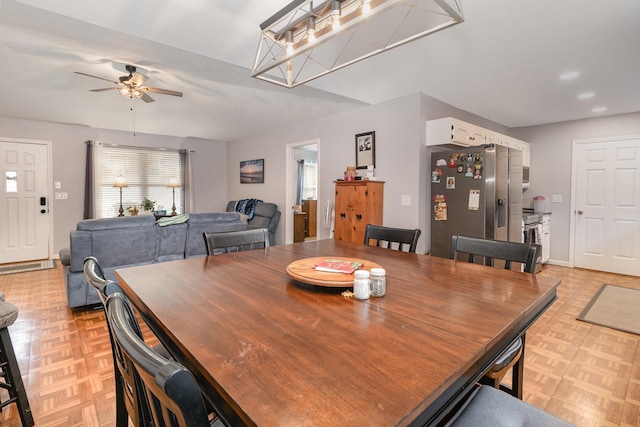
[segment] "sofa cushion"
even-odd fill
[[[82,231],[91,231],[106,230],[121,229],[136,228],[146,226],[155,226],[155,217],[152,215],[142,215],[138,216],[117,218],[112,218],[90,219],[79,222],[76,229]]]
[[[190,214],[187,224],[188,225],[184,257],[187,258],[197,256],[206,256],[206,247],[203,236],[203,232],[216,232],[239,231],[247,229],[247,221],[241,219],[240,213],[234,212],[224,212],[220,213],[200,213]]]
[[[272,203],[260,203],[256,205],[254,213],[254,218],[257,216],[272,218],[276,213],[278,209],[276,204]]]
[[[159,239],[155,225],[151,227],[142,227],[131,229],[110,230],[94,231],[92,238],[92,250],[91,255],[98,259],[103,269],[116,266],[121,266],[131,264],[150,263],[155,261],[158,255],[159,243]]]
[[[95,256],[100,262],[101,266],[107,267],[137,263],[153,262],[158,256],[159,238],[154,216],[149,216],[115,218],[93,219],[80,221],[76,229],[70,233],[70,272],[82,272],[84,259],[89,256]]]
[[[159,238],[159,245],[157,262],[161,262],[179,259],[183,259],[185,251],[188,224],[184,223],[179,224],[175,224],[157,227],[157,231]]]

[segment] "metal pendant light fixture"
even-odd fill
[[[261,34],[251,76],[290,88],[294,87],[361,60],[465,21],[459,0],[294,0],[260,25]]]

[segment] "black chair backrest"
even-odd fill
[[[104,289],[107,284],[107,281],[104,274],[102,269],[99,264],[97,259],[92,256],[85,258],[83,265],[83,269],[85,280],[92,286],[101,294],[104,295],[105,293]]]
[[[523,263],[525,272],[535,274],[536,262],[542,249],[539,244],[511,242],[457,235],[452,235],[450,254],[450,259],[456,259],[458,253],[468,254],[467,261],[474,263],[476,256],[484,257],[484,265],[493,266],[496,259],[505,261],[505,269],[511,269],[511,263],[516,262]]]
[[[145,344],[132,328],[131,310],[126,298],[121,293],[113,293],[107,300],[106,304],[107,318],[113,333],[119,365],[123,374],[134,377],[141,385],[140,389],[144,390],[145,400],[136,399],[148,403],[148,410],[153,420],[150,425],[158,427],[170,426],[175,427],[209,427],[209,422],[204,401],[193,375],[185,368],[177,362],[168,360],[156,353]],[[141,396],[130,396],[135,399]]]
[[[123,427],[127,425],[129,417],[136,427],[148,426],[151,418],[150,414],[147,408],[146,399],[144,395],[141,381],[129,370],[123,365],[123,361],[117,351],[117,347],[111,324],[107,318],[107,326],[110,338],[114,363],[116,394],[116,427]],[[93,257],[87,257],[84,261],[83,270],[86,281],[96,289],[104,307],[105,315],[107,315],[107,308],[106,304],[110,295],[124,295],[121,289],[115,282],[106,279],[97,259]],[[129,311],[127,315],[131,330],[141,339],[142,333],[131,307],[127,304],[125,309]]]
[[[104,306],[107,296],[114,292],[122,292],[121,288],[114,282],[105,278],[103,271],[95,257],[92,256],[85,258],[83,266],[84,277],[88,284],[96,289],[101,300]]]
[[[215,255],[230,252],[265,248],[269,248],[269,242],[268,229],[262,228],[260,229],[252,229],[240,231],[226,232],[205,232],[203,233],[208,255]]]
[[[397,244],[398,250],[403,251],[405,246],[408,245],[408,252],[415,253],[418,240],[421,234],[421,229],[404,229],[379,226],[367,224],[365,231],[364,244],[366,245],[370,245],[370,240],[376,240],[375,245],[385,247],[384,243],[380,242],[386,242],[386,248],[393,249],[393,243]]]

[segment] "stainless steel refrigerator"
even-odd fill
[[[431,152],[431,255],[449,258],[451,235],[458,234],[506,241],[523,242],[522,215],[522,191],[523,159],[521,151],[497,145],[485,145],[474,147],[455,147],[445,151]]]

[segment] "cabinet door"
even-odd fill
[[[317,231],[317,200],[303,200],[302,205],[303,210],[307,215],[307,220],[306,237],[316,237]]]
[[[305,238],[305,230],[306,214],[302,213],[294,214],[294,243],[300,242],[304,242]]]
[[[352,203],[353,207],[350,230],[351,232],[351,241],[355,243],[363,243],[366,226],[370,221],[369,218],[369,213],[367,208],[369,204],[369,187],[365,185],[354,186],[354,189]]]
[[[350,241],[350,228],[349,230],[350,218],[352,209],[350,201],[350,195],[353,191],[353,186],[336,184],[335,212],[334,235],[335,240],[343,240]]]

